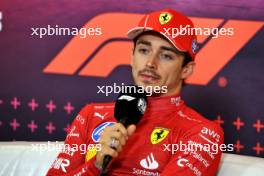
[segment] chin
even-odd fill
[[[160,86],[156,83],[154,83],[146,81],[138,81],[137,84],[139,86],[147,87],[148,86]]]

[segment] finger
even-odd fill
[[[113,138],[120,142],[121,145],[125,145],[126,141],[125,136],[119,131],[115,131],[110,134],[111,139],[110,137],[110,143]]]
[[[119,131],[125,136],[129,135],[127,133],[127,129],[124,127],[125,126],[120,123],[116,123],[116,124],[112,126],[112,129],[116,131]]]
[[[130,136],[134,133],[136,129],[136,125],[129,125],[127,129],[128,135]]]
[[[121,152],[122,150],[122,146],[119,140],[114,139],[114,140],[111,141],[109,145],[110,147],[111,148],[112,148],[118,152]]]
[[[100,137],[99,143],[103,145],[108,145],[109,147],[113,139],[117,140],[118,141],[119,141],[118,145],[125,145],[126,141],[126,137],[119,131],[113,131],[109,132],[103,132]]]
[[[104,158],[106,155],[109,155],[114,158],[118,156],[118,152],[106,145],[104,145],[103,147],[102,145],[102,150],[96,154],[96,162],[100,165],[102,165]]]
[[[113,149],[108,146],[106,146],[104,152],[103,150],[103,154],[104,156],[109,155],[113,157],[113,158],[118,156],[118,152],[117,151]]]
[[[113,157],[117,157],[118,153],[116,150],[111,148],[107,145],[103,145],[100,152],[98,152],[98,155],[102,158],[103,158],[107,155],[109,155]]]
[[[115,143],[115,148],[117,152],[121,152],[122,150],[122,146],[118,140],[116,140]]]

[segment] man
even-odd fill
[[[190,108],[186,106],[180,96],[181,91],[184,80],[192,74],[195,65],[194,60],[197,48],[195,35],[172,35],[173,30],[186,26],[193,27],[193,24],[190,19],[180,13],[170,9],[165,9],[145,15],[139,23],[138,27],[131,29],[128,33],[128,37],[134,40],[134,47],[132,50],[132,73],[136,85],[145,87],[150,86],[167,87],[167,93],[154,94],[148,98],[148,106],[145,114],[137,126],[131,125],[126,129],[122,124],[117,123],[113,115],[114,109],[114,103],[91,104],[84,107],[74,121],[71,127],[71,131],[67,136],[65,143],[71,146],[68,149],[63,151],[52,165],[47,175],[87,175],[92,176],[99,175],[104,156],[109,155],[114,157],[108,168],[107,175],[119,176],[138,175],[185,176],[211,176],[216,175],[221,157],[221,151],[213,152],[211,147],[219,147],[223,142],[223,133],[220,127],[215,123],[208,120]],[[78,151],[72,149],[73,144],[101,144],[101,150],[96,152],[94,149],[82,154]],[[197,148],[180,149],[180,145],[185,146],[192,143]],[[204,146],[210,147],[209,150],[205,150]]]

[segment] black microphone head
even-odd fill
[[[121,93],[118,97],[115,103],[114,115],[117,120],[118,121],[122,123],[126,127],[129,125],[134,124],[136,125],[144,114],[146,110],[147,106],[147,97],[144,91],[144,89],[145,88],[136,86],[132,85],[134,86],[129,86],[129,90],[131,90],[125,93]]]

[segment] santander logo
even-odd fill
[[[154,159],[154,157],[152,153],[149,153],[151,154],[147,156],[147,158],[141,160],[140,163],[140,164],[143,168],[153,170],[158,168],[159,166],[158,162]]]

